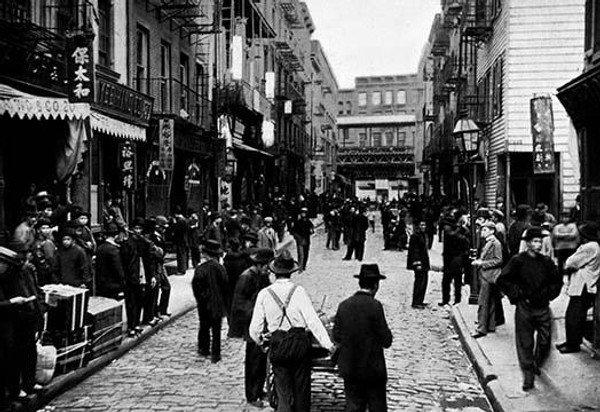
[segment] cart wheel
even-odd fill
[[[277,392],[276,394],[274,375],[272,367],[269,356],[267,356],[267,363],[266,386],[266,394],[269,404],[273,409],[277,409],[278,403]]]

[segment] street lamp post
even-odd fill
[[[474,193],[472,171],[475,163],[474,159],[477,155],[479,147],[479,133],[480,129],[474,121],[466,116],[462,116],[457,122],[453,131],[455,141],[467,170],[466,178],[467,186],[467,199],[470,223],[470,241],[469,258],[471,262],[476,258],[477,252],[477,240],[475,224]],[[470,287],[469,304],[477,304],[478,300],[479,285],[476,270],[472,265],[469,265],[470,271]]]

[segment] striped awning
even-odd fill
[[[21,119],[64,119],[84,119],[90,116],[90,105],[87,103],[72,103],[66,98],[38,96],[26,93],[4,84],[0,84],[0,115],[7,114],[11,117],[17,117]]]
[[[90,115],[91,129],[113,136],[128,139],[142,141],[146,141],[146,128],[124,122],[120,120],[107,116],[96,111],[92,111]]]

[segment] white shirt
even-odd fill
[[[577,270],[571,275],[567,288],[567,294],[570,296],[581,296],[585,286],[588,293],[595,294],[597,291],[597,283],[600,277],[600,245],[594,241],[589,241],[579,246],[575,253],[568,258],[565,263],[565,268]]]
[[[260,336],[264,329],[266,323],[267,330],[270,332],[277,330],[288,330],[292,327],[301,327],[306,328],[311,331],[313,335],[322,347],[330,349],[333,345],[324,326],[318,317],[307,293],[302,286],[297,286],[286,310],[287,318],[284,317],[281,308],[267,289],[271,289],[280,299],[284,304],[288,295],[294,284],[288,279],[278,279],[270,286],[260,291],[258,295],[249,329],[249,335],[255,342],[259,343]]]

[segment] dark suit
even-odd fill
[[[347,404],[347,411],[365,411],[368,405],[370,412],[376,412],[387,411],[386,398],[386,389],[387,373],[383,349],[391,347],[392,339],[392,334],[387,324],[381,303],[368,293],[360,290],[353,296],[344,301],[339,305],[335,319],[333,334],[334,340],[340,345],[338,362],[340,374],[344,379]]]
[[[425,233],[415,233],[411,235],[409,242],[407,261],[407,268],[414,271],[415,279],[413,287],[412,306],[423,304],[428,282],[428,271],[430,268],[430,264],[428,252],[429,248],[427,234]]]
[[[366,232],[368,229],[369,225],[367,217],[363,214],[358,214],[352,217],[351,230],[350,237],[346,254],[345,259],[351,259],[353,252],[358,261],[362,261],[364,253],[364,246],[366,239]]]
[[[119,294],[124,292],[125,280],[125,275],[119,247],[109,242],[104,242],[98,247],[95,261],[96,269],[96,291],[97,295],[113,299],[117,298]]]

